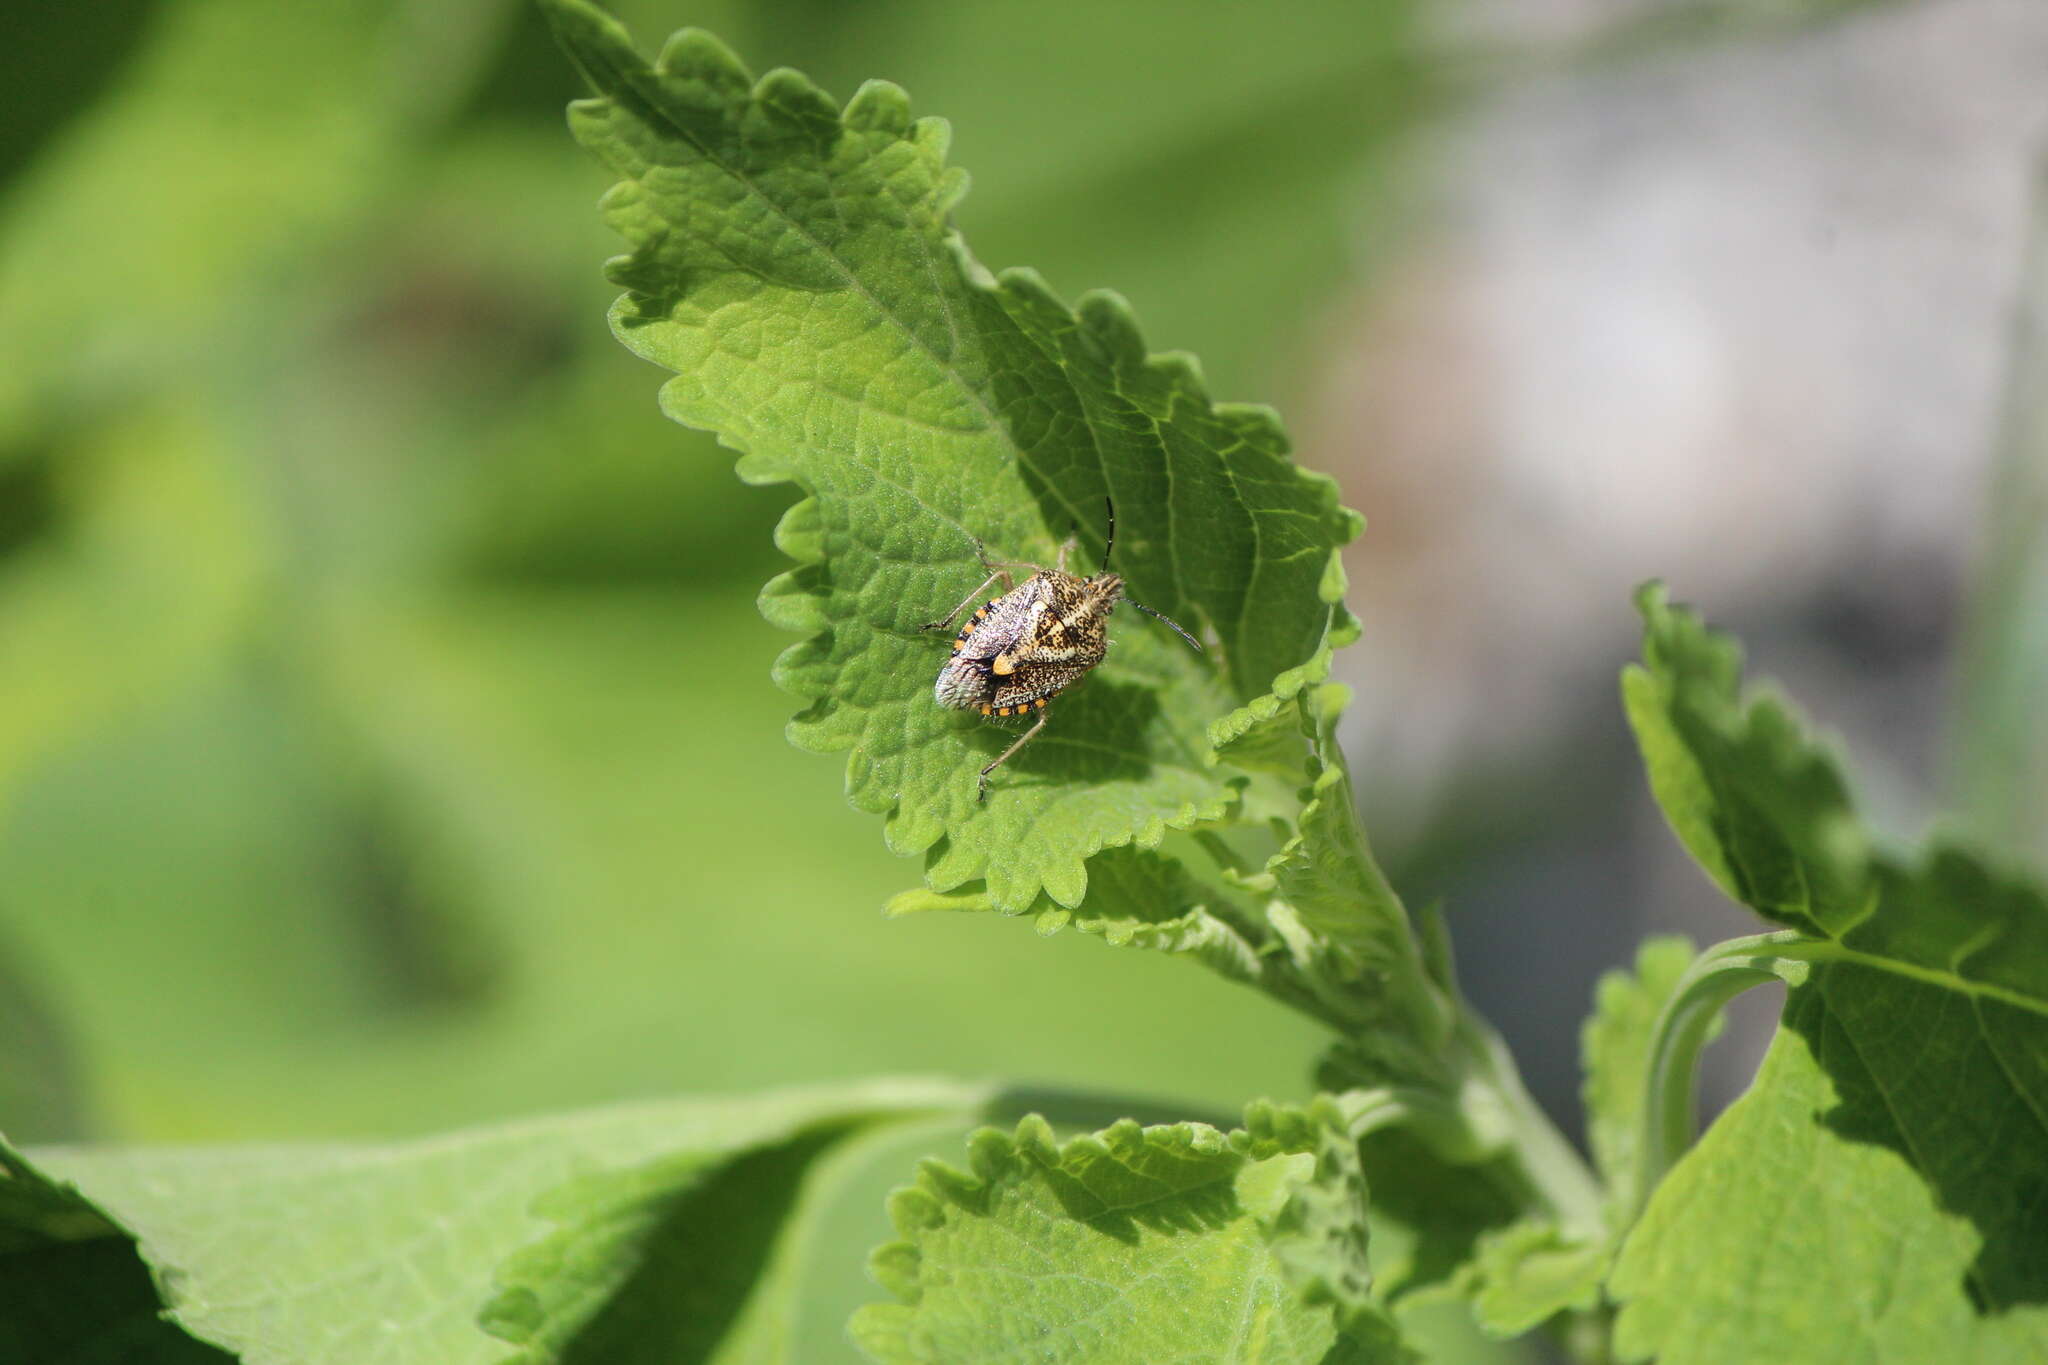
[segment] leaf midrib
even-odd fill
[[[1814,938],[1791,930],[1789,939],[1770,948],[1771,955],[1781,958],[1832,965],[1851,965],[1894,974],[1917,982],[1975,998],[1993,1000],[2048,1019],[2048,1002],[1991,982],[1975,981],[1950,971],[1857,950],[1832,939]]]

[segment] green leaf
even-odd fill
[[[843,1134],[825,1126],[724,1161],[719,1154],[688,1152],[628,1170],[607,1172],[551,1190],[532,1206],[532,1212],[566,1224],[563,1230],[514,1254],[499,1270],[500,1292],[483,1308],[480,1321],[486,1331],[526,1348],[509,1359],[534,1365],[578,1354],[608,1361],[706,1360],[719,1348],[770,1263],[782,1222],[793,1210],[805,1173]]]
[[[563,1224],[559,1231],[516,1252],[498,1271],[499,1293],[482,1310],[484,1330],[525,1347],[504,1364],[581,1360],[616,1362],[723,1361],[809,1361],[850,1354],[844,1341],[844,1318],[869,1290],[843,1240],[829,1238],[826,1226],[853,1192],[871,1194],[878,1214],[881,1195],[860,1183],[879,1159],[900,1171],[905,1136],[899,1124],[863,1131],[842,1121],[813,1126],[784,1141],[731,1156],[690,1152],[572,1182],[542,1195],[532,1211]],[[964,1135],[964,1124],[951,1119],[909,1128],[920,1153]],[[812,1299],[834,1302],[829,1287],[838,1277],[855,1281],[856,1298],[832,1314],[811,1311]],[[819,1264],[822,1251],[841,1264]]]
[[[941,892],[979,880],[1000,909],[1026,909],[1042,889],[1063,906],[1081,903],[1093,854],[1229,816],[1245,780],[1211,764],[1207,723],[1271,690],[1278,675],[1314,659],[1332,631],[1334,552],[1359,526],[1327,480],[1296,469],[1270,411],[1212,403],[1190,358],[1149,356],[1122,301],[1096,293],[1070,309],[1029,271],[990,277],[947,224],[965,177],[944,164],[945,125],[912,118],[900,89],[871,81],[842,110],[787,69],[754,80],[714,38],[686,30],[648,67],[616,24],[577,0],[549,0],[560,39],[603,96],[573,108],[575,134],[623,177],[604,207],[630,248],[610,272],[629,292],[612,311],[615,331],[635,351],[677,373],[663,388],[664,411],[744,452],[743,477],[799,483],[808,496],[787,517],[778,540],[800,564],[762,594],[770,620],[808,635],[778,663],[777,680],[808,703],[789,731],[803,747],[848,754],[847,791],[855,806],[887,815],[891,846],[927,855],[926,880]],[[1118,507],[1117,564],[1135,597],[1212,641],[1199,656],[1162,627],[1132,618],[1117,625],[1110,663],[1051,708],[1047,733],[1005,767],[982,805],[974,773],[1011,742],[1003,730],[936,706],[929,693],[945,647],[917,627],[942,615],[980,580],[975,541],[999,558],[1049,561],[1074,529],[1087,556],[1106,532],[1105,499]]]
[[[134,1247],[78,1192],[50,1180],[0,1137],[0,1360],[69,1365],[111,1360],[192,1365],[233,1360],[161,1319],[159,1297]]]
[[[1553,1222],[1529,1219],[1482,1238],[1473,1268],[1473,1310],[1476,1321],[1488,1332],[1503,1337],[1516,1337],[1540,1326],[1562,1312],[1586,1312],[1597,1307],[1613,1248],[1597,1240],[1589,1241],[1566,1234]]]
[[[94,1365],[112,1360],[134,1365],[232,1365],[236,1357],[196,1340],[162,1318],[156,1290],[132,1246],[114,1237],[94,1241],[62,1244],[0,1257],[0,1359],[37,1365]]]
[[[1622,1255],[1609,1287],[1623,1303],[1615,1340],[1625,1358],[1655,1357],[1665,1365],[1703,1365],[1734,1360],[1847,1359],[1976,1363],[2038,1361],[2048,1355],[2048,1128],[2048,1030],[2039,1016],[1869,968],[1832,965],[1790,995],[1782,1027],[1756,1081],[1662,1183]]]
[[[1013,1135],[984,1129],[970,1142],[971,1175],[932,1161],[892,1200],[891,1214],[903,1239],[877,1251],[873,1273],[898,1302],[865,1307],[853,1320],[854,1339],[877,1361],[1005,1360],[1366,1361],[1402,1359],[1390,1321],[1374,1303],[1365,1252],[1365,1186],[1355,1147],[1326,1105],[1304,1113],[1255,1104],[1242,1130],[1227,1134],[1199,1123],[1147,1128],[1130,1121],[1060,1144],[1042,1119],[1027,1117]]]
[[[11,1255],[24,1249],[53,1243],[86,1241],[113,1235],[114,1229],[103,1214],[76,1190],[49,1178],[4,1139],[0,1137],[0,1255]]]
[[[902,1080],[723,1100],[663,1101],[526,1121],[405,1143],[112,1151],[52,1148],[34,1151],[24,1195],[0,1202],[0,1218],[15,1237],[49,1241],[55,1220],[101,1220],[70,1234],[75,1239],[117,1224],[161,1287],[166,1316],[196,1339],[229,1349],[246,1362],[500,1361],[507,1352],[487,1331],[528,1346],[524,1359],[622,1358],[620,1342],[734,1351],[723,1359],[784,1359],[763,1346],[791,1329],[792,1280],[832,1179],[815,1174],[842,1142],[871,1130],[975,1115],[988,1095],[973,1088]]]
[[[1111,941],[1186,953],[1318,1020],[1341,1035],[1318,1072],[1347,1131],[1368,1141],[1374,1169],[1397,1191],[1428,1190],[1430,1196],[1399,1219],[1414,1228],[1414,1254],[1399,1257],[1396,1291],[1475,1285],[1473,1262],[1518,1215],[1534,1214],[1571,1248],[1571,1301],[1595,1293],[1605,1264],[1595,1190],[1582,1164],[1528,1097],[1499,1038],[1456,998],[1446,942],[1426,952],[1358,827],[1347,772],[1333,733],[1347,690],[1315,681],[1313,667],[1282,686],[1286,698],[1242,709],[1220,742],[1254,746],[1266,771],[1304,781],[1281,847],[1255,876],[1233,872],[1234,850],[1216,840],[1210,848],[1231,890],[1204,886],[1180,863],[1152,851],[1122,850],[1098,858],[1087,904],[1071,913],[1042,898],[1036,907],[1041,933],[1069,923]],[[892,902],[894,912],[994,909],[978,886],[945,893],[909,892]],[[1509,1293],[1510,1270],[1536,1263],[1494,1257],[1491,1288]],[[1546,1264],[1532,1292],[1552,1296],[1564,1272]],[[1549,1317],[1552,1307],[1515,1330]]]
[[[1291,706],[1302,735],[1303,770],[1308,782],[1292,835],[1268,862],[1265,873],[1285,910],[1268,910],[1299,961],[1304,975],[1322,995],[1357,1054],[1362,1047],[1378,1053],[1388,1081],[1453,1084],[1444,1073],[1453,1027],[1453,1006],[1431,977],[1406,910],[1374,858],[1358,819],[1346,761],[1334,738],[1337,722],[1350,693],[1339,685],[1302,689]]]
[[[1667,605],[1662,587],[1652,583],[1637,595],[1645,621],[1645,665],[1624,672],[1623,691],[1655,794],[1671,825],[1699,862],[1727,893],[1775,923],[1840,944],[1846,960],[1867,961],[1975,996],[1999,999],[2029,1010],[2048,1009],[2048,918],[2037,890],[1985,874],[1961,851],[1937,850],[1926,873],[1940,888],[1871,848],[1873,841],[1856,816],[1833,755],[1811,741],[1789,705],[1769,694],[1746,699],[1739,694],[1740,651],[1732,639],[1707,629],[1694,613]]]
[[[1052,934],[1069,925],[1112,944],[1188,954],[1225,976],[1283,996],[1291,983],[1280,974],[1282,965],[1262,952],[1268,938],[1241,896],[1199,880],[1190,872],[1188,861],[1153,850],[1124,847],[1106,850],[1091,862],[1089,892],[1082,908],[1070,910],[1041,895],[1032,905],[1039,933]],[[992,911],[997,908],[981,883],[943,892],[912,890],[892,898],[887,911],[893,916],[934,911]]]
[[[1397,1125],[1409,1129],[1430,1153],[1425,1168],[1373,1165],[1397,1183],[1489,1185],[1474,1197],[1479,1204],[1508,1202],[1583,1235],[1597,1223],[1597,1194],[1582,1161],[1526,1092],[1503,1041],[1456,993],[1447,940],[1436,923],[1427,946],[1374,859],[1356,817],[1347,770],[1334,733],[1347,690],[1326,685],[1301,689],[1292,704],[1309,782],[1293,833],[1254,884],[1274,893],[1265,910],[1294,973],[1296,995],[1342,1035],[1318,1067],[1320,1086],[1334,1092],[1353,1132],[1363,1137]],[[1254,722],[1262,749],[1274,754],[1282,712]],[[1477,1225],[1459,1228],[1451,1241],[1469,1254]]]
[[[1629,670],[1624,688],[1657,796],[1675,829],[1717,881],[1758,912],[1797,931],[1741,941],[1730,970],[1793,981],[1779,1034],[1755,1085],[1659,1183],[1612,1276],[1609,1290],[1624,1302],[1617,1338],[1626,1353],[1656,1353],[1669,1364],[1783,1356],[1793,1342],[1800,1358],[2025,1360],[2048,1348],[2048,1016],[2048,899],[2038,887],[1941,842],[1911,861],[1881,850],[1856,820],[1839,770],[1776,698],[1742,701],[1736,648],[1651,588],[1642,592],[1647,668]],[[1637,1163],[1665,1159],[1654,1149],[1632,1154]]]
[[[1342,1036],[1331,1087],[1396,1086],[1430,1093],[1445,1107],[1455,1107],[1461,1082],[1453,1003],[1432,977],[1404,908],[1377,864],[1356,818],[1347,769],[1333,735],[1349,691],[1335,684],[1309,685],[1310,668],[1285,687],[1286,700],[1242,709],[1224,744],[1255,748],[1264,786],[1283,771],[1307,786],[1297,786],[1283,843],[1256,875],[1240,873],[1235,850],[1219,841],[1208,846],[1229,889],[1206,883],[1189,871],[1192,850],[1108,849],[1091,863],[1090,893],[1080,909],[1068,910],[1043,893],[1029,907],[1042,934],[1070,925],[1113,943],[1190,954],[1226,977],[1257,988],[1335,1030]],[[912,891],[892,899],[891,913],[1001,908],[982,883],[946,891]]]
[[[1484,1238],[1512,1226],[1525,1206],[1516,1196],[1515,1174],[1509,1161],[1452,1164],[1412,1129],[1386,1128],[1372,1132],[1360,1143],[1365,1167],[1374,1180],[1372,1195],[1373,1262],[1379,1289],[1404,1315],[1412,1303],[1440,1302],[1471,1291],[1473,1263]]]

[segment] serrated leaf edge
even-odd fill
[[[1341,1109],[1330,1097],[1318,1096],[1303,1107],[1258,1100],[1245,1107],[1243,1127],[1228,1132],[1196,1121],[1145,1127],[1132,1118],[1061,1141],[1043,1115],[1027,1114],[1011,1132],[991,1127],[977,1130],[968,1137],[967,1170],[933,1157],[921,1163],[913,1182],[892,1193],[887,1208],[898,1238],[875,1249],[870,1258],[870,1276],[896,1302],[870,1305],[855,1318],[868,1331],[901,1323],[889,1310],[914,1309],[923,1299],[922,1254],[917,1245],[919,1235],[942,1226],[954,1212],[985,1217],[1000,1186],[1063,1170],[1078,1157],[1111,1157],[1148,1148],[1202,1157],[1234,1155],[1249,1163],[1286,1155],[1317,1155],[1320,1171],[1334,1150],[1345,1151],[1362,1200],[1364,1187],[1354,1140],[1346,1133]],[[1370,1284],[1337,1284],[1321,1273],[1301,1271],[1275,1248],[1302,1303],[1332,1308],[1340,1330],[1392,1353],[1396,1336],[1391,1320],[1363,1295]],[[1297,1192],[1265,1223],[1270,1235],[1302,1220]],[[1165,1198],[1183,1198],[1188,1187],[1175,1189]],[[1119,1214],[1144,1206],[1135,1203],[1118,1206]]]
[[[635,78],[685,71],[717,87],[731,113],[757,112],[789,129],[825,137],[830,98],[800,73],[780,67],[755,80],[733,51],[704,30],[683,29],[670,38],[652,67],[641,58],[624,26],[581,0],[541,0],[563,46],[593,84],[619,98]],[[790,743],[813,753],[848,752],[844,787],[856,807],[885,817],[885,837],[897,853],[925,853],[946,837],[944,828],[905,834],[896,795],[860,800],[858,739],[819,736],[803,722],[830,710],[831,694],[798,684],[789,666],[829,623],[823,601],[804,587],[804,570],[825,564],[823,544],[798,529],[813,516],[815,497],[790,466],[731,432],[717,431],[717,441],[738,453],[737,470],[748,483],[791,482],[807,494],[786,515],[776,541],[797,564],[765,585],[757,600],[769,624],[806,636],[780,654],[772,671],[777,684],[808,706],[785,727]],[[1069,307],[1029,268],[1011,268],[995,276],[974,260],[958,230],[947,228],[941,243],[957,259],[965,285],[992,293],[1010,291],[1057,311],[1099,347],[1160,380],[1170,397],[1195,404],[1225,425],[1257,428],[1283,451],[1291,447],[1275,411],[1263,405],[1213,400],[1195,359],[1182,351],[1148,353],[1131,307],[1114,291],[1090,290]],[[1336,483],[1327,476],[1295,465],[1297,477],[1318,491],[1318,507],[1339,526],[1318,590],[1331,612],[1320,644],[1303,663],[1282,671],[1272,686],[1287,697],[1327,676],[1329,651],[1356,638],[1358,624],[1341,605],[1345,583],[1340,547],[1363,530],[1363,517],[1342,505]],[[918,146],[943,164],[951,132],[943,118],[910,119],[908,94],[888,82],[869,81],[831,118],[830,133],[881,132]],[[1184,831],[1230,819],[1234,801],[1185,802],[1173,815],[1155,818],[1123,840],[1109,839],[1040,878],[1043,886],[1062,906],[1076,907],[1085,895],[1087,861],[1108,847],[1156,845],[1168,829]],[[966,174],[957,168],[944,168],[937,208],[945,215],[966,191]],[[982,866],[950,869],[952,887],[983,875]],[[1210,726],[1243,726],[1236,711]],[[848,285],[862,288],[848,271]],[[1249,706],[1269,705],[1263,696]]]

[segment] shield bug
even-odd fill
[[[987,575],[944,619],[923,625],[924,630],[946,630],[991,583],[1002,582],[1003,593],[978,608],[959,631],[933,689],[939,705],[1004,718],[1036,713],[1036,723],[979,772],[978,800],[986,800],[989,774],[1008,760],[1045,727],[1048,701],[1103,661],[1107,650],[1106,623],[1110,612],[1123,597],[1123,578],[1107,570],[1114,543],[1114,507],[1111,503],[1102,571],[1084,578],[1066,572],[1066,563],[1077,542],[1071,538],[1060,548],[1056,567],[989,559],[981,542],[974,542],[978,558]],[[1132,600],[1129,604],[1162,621],[1198,650],[1201,644],[1173,620]],[[1022,584],[1014,587],[1010,569],[1034,570]]]

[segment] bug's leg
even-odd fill
[[[974,543],[979,561],[982,567],[994,576],[1002,576],[1007,591],[1011,585],[1010,575],[1005,571],[1014,569],[1029,570],[1034,574],[1044,572],[1046,566],[1033,561],[996,560],[989,558],[982,542],[977,539]]]
[[[987,577],[973,589],[941,620],[926,623],[918,628],[923,631],[943,630],[950,627],[953,621],[995,581],[1002,579],[1006,593],[1011,589],[1011,580],[1007,570],[993,569]],[[984,560],[984,567],[988,567]]]
[[[978,793],[977,800],[985,802],[989,784],[989,774],[1015,754],[1045,726],[1047,718],[1046,707],[1040,704],[1038,721],[994,760],[981,769],[978,778]]]

